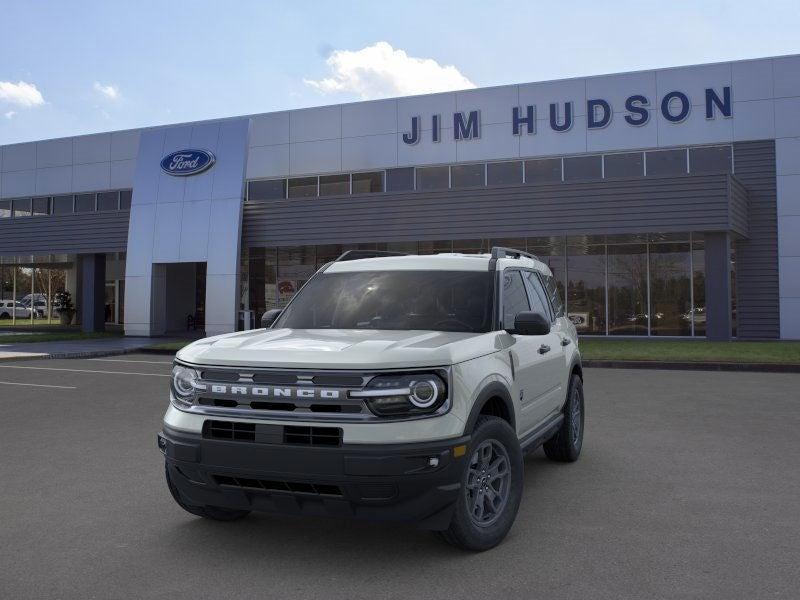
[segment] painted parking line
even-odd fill
[[[102,362],[109,362],[132,363],[155,364],[171,365],[174,363],[171,361],[157,361],[143,360],[121,359],[92,358],[87,360]]]
[[[78,389],[74,386],[51,385],[43,384],[39,384],[25,383],[4,381],[0,381],[0,385],[24,386],[33,387],[49,388],[66,389]]]
[[[74,369],[50,367],[36,367],[28,366],[6,365],[0,365],[0,368],[11,369],[41,370],[48,371],[57,371],[82,373],[103,374],[126,375],[131,375],[157,377],[171,377],[171,374],[145,373],[118,371],[89,370],[83,369]]]

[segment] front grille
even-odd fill
[[[296,445],[321,446],[331,446],[336,447],[341,446],[342,440],[342,428],[302,426],[284,426],[284,443]]]
[[[290,482],[237,477],[222,475],[212,475],[216,485],[227,486],[272,492],[283,492],[295,494],[302,494],[322,496],[343,497],[342,489],[337,485],[301,482]]]
[[[216,439],[221,439],[245,441],[255,441],[256,437],[256,425],[251,423],[232,422],[222,421],[207,421],[204,425],[204,429],[207,436]]]

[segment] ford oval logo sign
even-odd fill
[[[162,159],[161,163],[161,167],[164,172],[173,176],[188,176],[200,173],[210,168],[215,163],[215,156],[210,152],[205,150],[191,149],[177,151],[172,153]]]

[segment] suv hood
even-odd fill
[[[257,367],[276,367],[334,369],[383,369],[446,366],[495,352],[499,349],[496,332],[479,334],[462,332],[316,329],[312,330],[286,329],[262,329],[253,331],[240,332],[198,340],[179,351],[176,358],[193,364]]]

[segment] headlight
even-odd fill
[[[439,375],[432,373],[409,373],[411,374],[381,375],[373,378],[363,390],[349,392],[350,397],[363,399],[374,414],[387,417],[394,416],[398,417],[431,414],[441,409],[447,399],[447,390],[445,382]]]
[[[199,376],[197,372],[193,369],[179,364],[175,364],[172,371],[171,388],[173,397],[180,405],[187,406],[192,405],[195,398]]]

